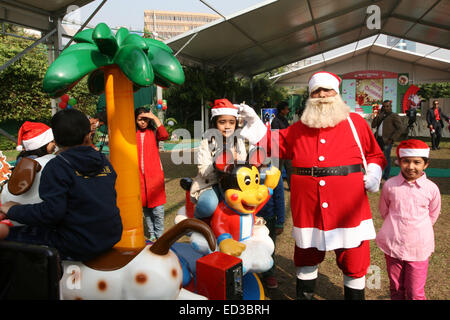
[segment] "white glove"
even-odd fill
[[[374,163],[369,163],[368,166],[366,174],[364,176],[364,181],[365,189],[370,192],[375,192],[379,191],[379,188],[382,174],[382,170],[380,166]]]
[[[241,116],[243,120],[247,121],[247,123],[252,124],[259,120],[260,121],[261,121],[254,109],[247,105],[242,103],[239,105],[234,105],[239,108],[238,114]]]
[[[239,107],[239,114],[246,123],[242,129],[240,133],[241,136],[249,141],[249,143],[255,145],[265,136],[267,132],[267,128],[254,110],[254,109],[249,106],[244,104],[235,105]]]

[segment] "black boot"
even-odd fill
[[[354,289],[344,286],[344,299],[347,300],[365,300],[365,289]]]
[[[316,281],[316,279],[308,280],[302,280],[297,278],[296,293],[297,291],[297,300],[313,300],[314,293]]]

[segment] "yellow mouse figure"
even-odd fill
[[[245,163],[240,164],[234,161],[232,154],[228,150],[216,158],[215,166],[222,174],[219,184],[224,193],[224,200],[220,202],[213,215],[210,224],[213,231],[216,236],[220,251],[231,255],[238,256],[246,249],[246,245],[242,241],[251,238],[253,234],[253,228],[255,224],[256,214],[266,203],[269,199],[278,183],[281,174],[278,168],[272,167],[266,171],[266,177],[263,185],[260,184],[261,180],[260,173],[258,169],[265,159],[265,154],[263,150],[259,148],[250,153],[249,160]]]

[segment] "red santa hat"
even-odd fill
[[[330,89],[332,89],[339,93],[339,87],[341,82],[341,78],[335,74],[325,71],[320,71],[315,73],[311,76],[311,77],[309,81],[309,94],[310,94],[319,88]]]
[[[236,117],[238,117],[238,112],[239,108],[231,103],[228,99],[216,99],[213,107],[211,110],[211,118],[221,115],[230,115]]]
[[[399,159],[403,157],[424,157],[428,158],[429,156],[430,149],[426,143],[420,140],[414,139],[408,139],[410,140],[405,140],[400,142],[397,148],[397,155]]]
[[[16,149],[19,151],[26,150],[26,151],[35,150],[45,145],[54,140],[53,134],[51,128],[43,123],[33,122],[26,121],[20,128],[18,134],[18,140]]]

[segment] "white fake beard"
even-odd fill
[[[301,122],[309,127],[314,128],[321,128],[334,127],[340,122],[346,119],[350,112],[350,107],[346,105],[339,94],[338,94],[333,97],[319,98],[310,98],[307,100],[305,109],[301,117]]]

